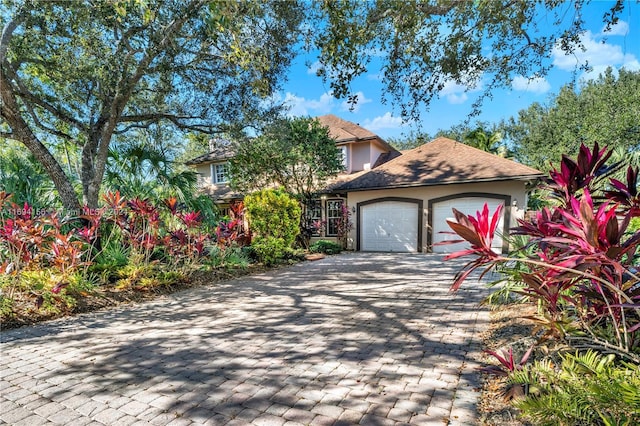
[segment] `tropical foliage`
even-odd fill
[[[508,257],[490,250],[501,208],[492,215],[486,207],[475,215],[466,216],[454,209],[455,221],[448,222],[454,232],[470,244],[471,248],[448,255],[447,259],[468,256],[475,256],[458,274],[451,289],[457,290],[470,273],[477,269],[483,269],[483,275],[492,269],[506,266],[510,271],[509,277],[521,284],[516,291],[538,305],[538,314],[531,318],[539,344],[549,340],[565,342],[578,350],[595,349],[601,354],[611,354],[612,358],[601,358],[587,363],[588,354],[564,358],[560,371],[552,370],[549,364],[539,364],[531,370],[515,367],[512,356],[508,359],[497,353],[492,354],[509,370],[509,377],[527,387],[529,394],[520,405],[525,414],[539,421],[545,416],[553,414],[550,424],[633,424],[637,422],[640,387],[626,388],[619,383],[629,380],[637,380],[640,355],[640,231],[629,232],[628,227],[632,219],[640,218],[640,198],[638,190],[638,168],[627,167],[624,182],[609,177],[617,167],[609,164],[612,152],[595,144],[592,150],[582,145],[576,160],[563,156],[560,166],[552,170],[545,188],[555,200],[556,207],[545,207],[529,220],[519,220],[519,226],[512,231],[527,240]],[[609,383],[604,379],[608,373],[620,380]],[[589,370],[588,364],[606,370],[602,373]],[[626,362],[613,367],[610,361],[614,359]],[[582,377],[576,377],[576,370],[588,370]],[[602,180],[609,182],[604,191]],[[617,398],[618,405],[609,402]]]
[[[61,215],[58,210],[37,210],[27,203],[19,204],[12,202],[10,193],[0,192],[0,284],[3,315],[10,317],[14,300],[31,301],[34,308],[43,307],[54,313],[74,308],[78,299],[88,295],[101,286],[114,286],[118,288],[149,290],[161,286],[168,286],[184,279],[193,271],[209,265],[216,266],[229,261],[247,262],[241,254],[231,256],[226,250],[229,246],[213,250],[215,242],[203,226],[200,212],[182,209],[176,198],[168,198],[158,205],[147,199],[123,197],[119,192],[105,193],[101,209],[91,209],[86,207],[72,215]]]
[[[54,185],[40,164],[27,152],[17,142],[0,138],[0,143],[2,147],[2,155],[0,155],[0,191],[14,194],[13,201],[20,204],[26,203],[38,210],[59,207]]]
[[[322,253],[331,255],[334,254],[339,254],[342,250],[342,246],[332,241],[324,240],[318,240],[309,246],[309,251],[312,253]]]
[[[567,353],[561,356],[560,365],[556,369],[549,361],[537,361],[512,374],[509,380],[512,384],[525,386],[528,391],[527,396],[515,400],[514,405],[522,411],[526,419],[537,425],[545,426],[568,425],[634,425],[640,423],[640,366],[616,360],[614,355],[605,355],[589,350],[584,353]]]
[[[58,147],[68,144],[80,159],[80,182],[83,203],[97,209],[109,152],[127,139],[123,136],[138,129],[168,125],[178,130],[214,134],[253,125],[275,113],[270,103],[263,101],[279,84],[284,71],[290,62],[299,30],[302,8],[295,3],[254,1],[212,2],[203,0],[171,1],[100,2],[92,7],[77,1],[17,1],[5,0],[1,11],[3,24],[0,51],[2,111],[1,135],[22,142],[50,176],[66,209],[79,209],[81,205],[69,176],[65,173]]]
[[[335,145],[335,140],[330,137],[327,128],[321,125],[317,119],[305,118],[296,118],[289,120],[282,120],[269,127],[258,137],[246,139],[239,143],[236,156],[230,160],[232,181],[231,185],[241,191],[248,192],[275,186],[279,186],[302,201],[312,200],[320,189],[324,187],[328,179],[334,177],[344,169],[340,152]]]
[[[50,177],[65,208],[78,210],[83,203],[97,209],[109,153],[134,130],[167,125],[179,131],[214,134],[244,130],[248,127],[260,130],[282,111],[273,96],[295,54],[300,50],[319,51],[317,72],[327,81],[334,96],[356,103],[359,97],[352,92],[351,84],[362,75],[379,71],[387,95],[398,105],[403,118],[415,117],[452,82],[474,92],[483,78],[489,79],[482,96],[488,96],[495,87],[510,87],[514,76],[544,76],[550,67],[550,52],[558,48],[568,54],[582,47],[581,36],[586,23],[581,19],[566,19],[590,0],[539,0],[534,5],[501,1],[432,3],[348,0],[327,2],[241,0],[235,1],[179,0],[116,1],[100,2],[90,8],[82,1],[3,0],[0,48],[0,93],[2,100],[0,135],[23,143]],[[615,24],[626,8],[625,2],[615,2],[602,16],[607,28]],[[67,169],[70,156],[77,167],[82,204]],[[555,23],[545,32],[537,25],[541,17]],[[380,64],[380,70],[371,68],[374,63]]]

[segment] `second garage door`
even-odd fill
[[[409,202],[387,201],[365,205],[361,209],[361,242],[360,249],[364,251],[403,252],[418,252],[418,204]]]
[[[446,221],[448,219],[453,220],[452,207],[467,215],[475,215],[477,211],[481,211],[486,202],[489,208],[490,216],[494,213],[498,205],[504,205],[504,201],[496,199],[488,199],[471,197],[459,198],[434,203],[432,209],[432,239],[434,244],[442,241],[451,240],[459,240],[460,237],[441,232],[449,232],[451,230]],[[492,249],[498,253],[501,251],[503,242],[500,236],[503,235],[505,210],[503,208],[503,213],[496,230],[496,235],[493,240]],[[440,253],[451,253],[469,247],[467,242],[455,244],[437,246],[433,245],[433,252]]]

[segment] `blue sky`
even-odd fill
[[[581,37],[586,50],[577,52],[570,57],[555,49],[550,60],[554,66],[546,77],[530,80],[525,76],[515,76],[509,89],[501,89],[493,92],[493,99],[484,100],[481,116],[472,118],[492,123],[517,115],[518,111],[536,102],[546,103],[564,85],[575,80],[594,79],[609,66],[617,70],[624,66],[627,70],[640,71],[640,5],[634,0],[626,0],[625,9],[617,25],[605,34],[602,19],[603,13],[613,5],[613,1],[594,1],[582,10],[587,30]],[[401,137],[419,128],[415,123],[403,123],[399,116],[400,109],[388,103],[382,104],[382,86],[376,78],[376,69],[355,81],[352,87],[360,101],[352,112],[347,103],[333,97],[328,86],[314,72],[314,56],[298,57],[291,70],[288,82],[278,96],[290,106],[290,116],[306,115],[317,116],[330,113],[359,124],[385,138]],[[472,110],[472,103],[483,90],[483,83],[467,92],[464,87],[451,82],[445,86],[438,99],[433,102],[429,111],[423,111],[421,119],[421,130],[433,136],[439,129],[446,129],[463,121]],[[576,66],[587,62],[594,69],[590,72],[576,71]],[[310,62],[311,68],[304,64]]]

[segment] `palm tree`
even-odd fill
[[[481,126],[463,136],[463,142],[466,144],[482,150],[488,152],[504,157],[508,156],[508,150],[501,144],[502,140],[502,135],[499,131],[487,132]]]
[[[0,157],[0,191],[4,191],[13,195],[12,200],[19,205],[26,203],[33,207],[36,211],[59,207],[55,186],[40,164],[15,141],[0,138],[0,143],[2,150]]]

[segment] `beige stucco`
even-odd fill
[[[380,155],[388,151],[385,147],[382,146],[378,140],[373,139],[365,142],[360,141],[343,144],[338,144],[338,147],[346,146],[347,152],[347,173],[353,173],[372,168],[378,159]]]
[[[370,143],[362,143],[358,144],[351,144],[351,151],[352,155],[351,168],[350,172],[355,172],[364,170],[364,165],[368,163],[370,164]]]
[[[380,155],[388,151],[388,150],[383,147],[376,141],[370,145],[370,155],[369,160],[371,167],[373,167]]]
[[[207,164],[200,164],[196,166],[196,171],[198,174],[198,178],[199,184],[211,183],[211,170],[210,163],[205,163]]]
[[[432,186],[362,191],[348,192],[347,202],[350,209],[357,209],[359,203],[384,198],[392,198],[397,197],[421,200],[423,207],[421,214],[422,237],[419,244],[423,252],[428,252],[429,220],[429,201],[458,194],[468,194],[475,193],[492,194],[510,197],[511,205],[506,209],[510,215],[510,226],[516,226],[516,218],[522,217],[527,200],[527,193],[524,181],[507,181],[503,182],[495,182],[460,184],[455,184]],[[358,234],[357,212],[352,215],[353,228],[349,236],[349,244],[353,250],[357,248]],[[516,206],[512,206],[515,201]]]

